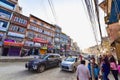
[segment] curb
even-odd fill
[[[0,57],[0,62],[26,62],[30,60],[34,59],[34,56],[30,56],[32,57]]]

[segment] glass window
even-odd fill
[[[25,28],[21,28],[20,26],[19,31],[21,33],[25,33]]]
[[[0,19],[0,27],[4,28],[8,28],[7,27],[8,22],[2,21]]]

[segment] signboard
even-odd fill
[[[41,39],[43,38],[34,38],[33,41],[35,42],[44,43],[48,43],[48,41],[46,40]]]
[[[15,46],[22,47],[24,45],[22,43],[16,42],[18,43],[12,42],[4,41],[4,45],[7,46]]]
[[[33,47],[34,43],[35,42],[29,41],[25,41],[24,46],[26,46]]]
[[[48,48],[44,46],[42,47],[40,48],[42,49],[46,49]]]
[[[34,47],[41,47],[41,44],[40,43],[36,43],[35,42]]]
[[[11,36],[22,38],[26,37],[25,36],[25,35],[17,33],[12,32],[8,32],[8,35]]]

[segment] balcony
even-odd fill
[[[6,0],[12,3],[17,4],[18,2],[18,0]]]

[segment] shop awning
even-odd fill
[[[49,42],[46,40],[41,39],[43,38],[34,38],[33,40],[34,42],[45,43],[47,44]]]
[[[4,45],[7,46],[13,46],[22,47],[23,45],[23,43],[17,42],[12,42],[4,41]]]

